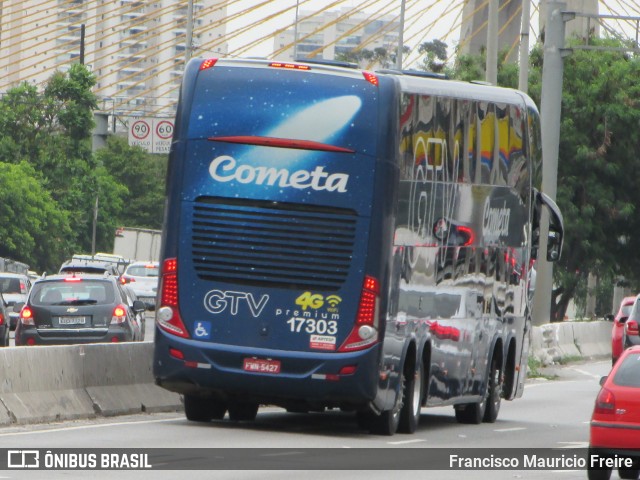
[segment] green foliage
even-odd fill
[[[121,199],[126,208],[118,215],[114,219],[121,225],[133,227],[160,229],[162,225],[164,210],[165,179],[167,164],[167,157],[163,155],[152,155],[147,153],[139,147],[130,147],[125,138],[113,136],[108,138],[107,147],[97,152],[97,159],[122,187]]]
[[[0,239],[0,256],[22,261],[39,271],[57,271],[61,263],[74,253],[92,252],[94,217],[97,213],[95,251],[112,251],[115,228],[122,225],[161,228],[163,212],[166,157],[149,155],[137,148],[129,147],[125,139],[112,137],[105,149],[94,155],[91,149],[91,139],[94,126],[93,111],[96,107],[96,98],[91,90],[95,84],[95,77],[83,65],[73,64],[66,73],[57,72],[49,79],[43,92],[26,83],[9,90],[0,100]]]
[[[0,257],[6,257],[21,261],[45,271],[57,271],[63,260],[67,258],[71,252],[66,239],[72,237],[72,230],[67,212],[60,208],[38,180],[38,176],[32,166],[24,162],[13,164],[0,162],[0,224]]]
[[[352,50],[348,52],[336,54],[336,60],[341,61],[350,62],[358,65],[362,68],[370,68],[374,67],[379,68],[394,68],[396,64],[397,54],[397,47],[394,52],[382,47],[378,47],[371,50],[366,49],[358,50]],[[403,50],[403,55],[410,53],[410,47],[404,45]]]

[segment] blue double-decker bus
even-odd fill
[[[278,405],[295,412],[336,408],[354,412],[360,426],[380,435],[415,431],[422,406],[452,405],[458,421],[466,423],[495,422],[502,400],[521,396],[526,372],[531,305],[531,272],[538,253],[543,206],[550,212],[545,257],[552,261],[559,257],[563,235],[562,217],[555,203],[538,191],[541,158],[539,114],[533,102],[522,92],[395,71],[373,73],[343,66],[261,60],[192,59],[184,73],[168,170],[160,288],[157,307],[153,371],[158,385],[184,395],[185,417],[194,421],[255,419],[260,405]]]

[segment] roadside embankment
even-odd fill
[[[183,409],[179,396],[155,385],[152,373],[153,343],[138,343],[74,345],[70,346],[12,347],[0,349],[0,363],[3,373],[0,377],[0,425],[38,423],[146,412],[173,411]],[[610,355],[612,323],[604,321],[589,322],[565,322],[532,327],[531,355],[544,366],[568,360],[602,357]]]
[[[603,358],[611,355],[611,337],[612,323],[607,321],[590,321],[586,322],[572,321],[547,324],[533,327],[532,336],[531,355],[543,365],[547,365],[573,359]]]

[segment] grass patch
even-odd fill
[[[566,365],[568,364],[577,362],[582,360],[584,358],[583,357],[575,355],[573,356],[569,356],[561,357],[558,361],[557,363],[561,365]]]
[[[551,375],[543,373],[541,370],[544,366],[540,361],[532,356],[528,356],[528,378],[541,378],[549,380],[557,379],[557,375]]]

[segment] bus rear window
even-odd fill
[[[371,155],[375,155],[375,139],[370,138],[370,132],[376,131],[377,113],[377,88],[363,78],[357,78],[296,71],[218,66],[199,73],[194,94],[188,132],[188,138],[207,138],[240,136],[253,137],[264,137],[313,141]]]

